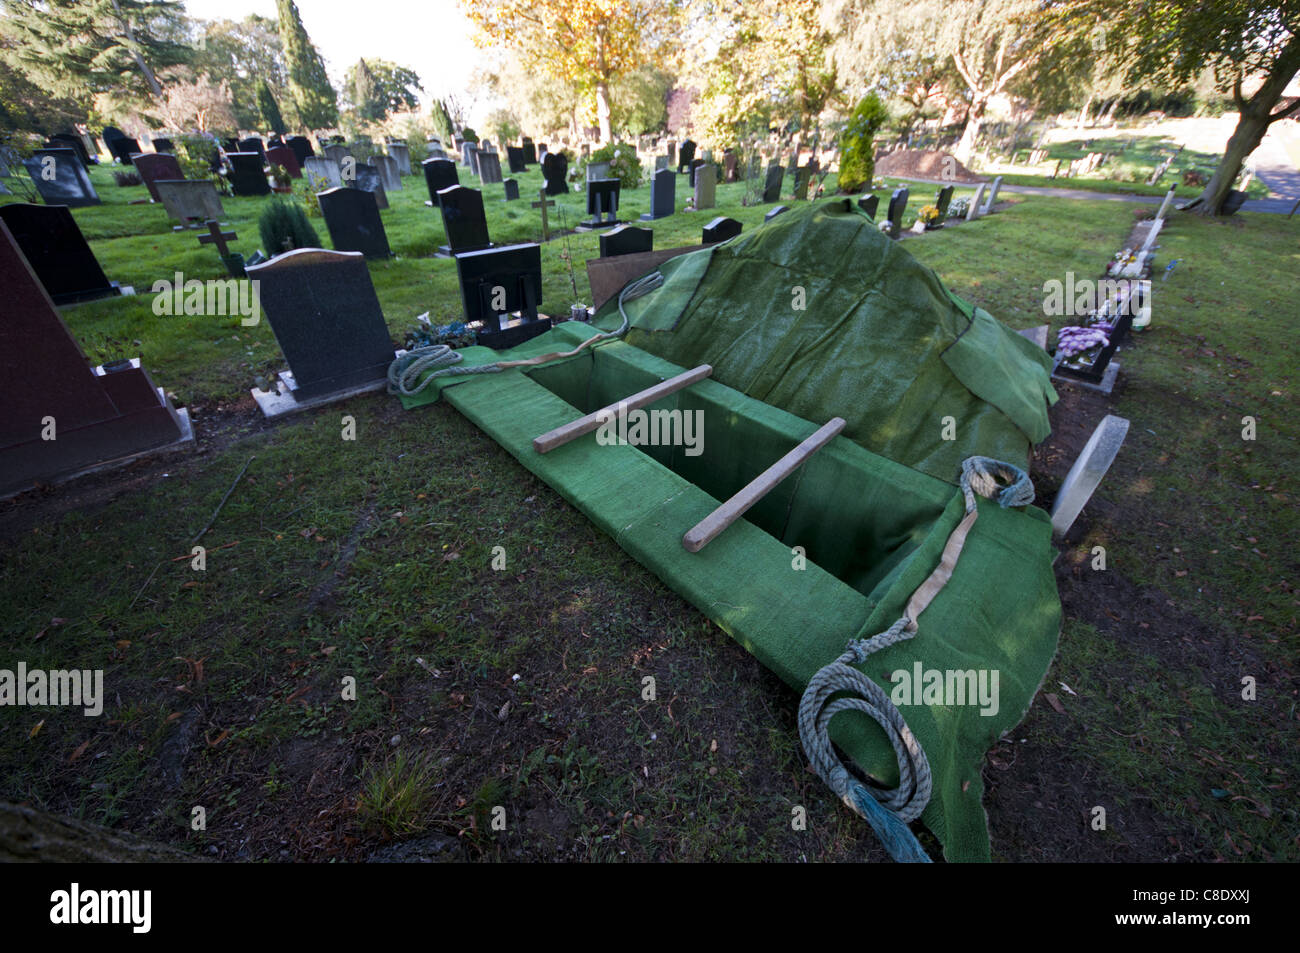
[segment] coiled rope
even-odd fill
[[[619,337],[627,331],[631,321],[624,308],[624,303],[643,296],[661,287],[664,282],[663,274],[656,271],[626,285],[619,293],[618,308],[623,320],[618,330],[595,335],[570,351],[554,352],[523,360],[497,362],[490,364],[458,367],[464,357],[448,345],[442,344],[412,349],[394,360],[388,370],[388,393],[406,396],[416,396],[438,378],[445,376],[497,373],[509,368],[540,365],[555,360],[575,356],[588,347],[600,342]]]
[[[884,689],[855,667],[874,653],[917,635],[916,619],[949,580],[970,529],[978,515],[975,494],[997,500],[1002,507],[1028,505],[1035,495],[1028,475],[1015,466],[986,457],[974,456],[963,461],[960,482],[967,514],[950,535],[938,566],[912,595],[901,618],[884,631],[869,638],[856,637],[841,656],[818,671],[809,682],[799,705],[798,724],[803,747],[819,777],[853,810],[867,820],[892,858],[904,862],[931,862],[907,825],[921,816],[932,794],[932,777],[926,754]],[[895,752],[900,778],[898,787],[892,790],[870,787],[853,775],[835,752],[829,737],[829,724],[835,715],[848,710],[860,711],[879,723]]]

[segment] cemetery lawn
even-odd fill
[[[157,278],[222,278],[216,252],[169,228],[160,206],[124,206],[145,188],[118,189],[100,168],[92,176],[107,205],[73,212],[109,276],[140,293],[64,310],[64,320],[94,359],[140,353],[153,376],[194,413],[199,450],[6,502],[0,521],[1,668],[104,668],[107,701],[100,719],[62,708],[10,709],[0,721],[0,791],[7,798],[125,829],[223,859],[885,860],[867,826],[848,813],[806,767],[795,727],[797,696],[445,403],[405,413],[393,398],[376,394],[266,425],[247,392],[283,366],[269,327],[242,328],[237,317],[155,316],[149,289]],[[1065,393],[1034,468],[1041,495],[1049,499],[1073,448],[1108,410],[1133,420],[1128,442],[1056,566],[1067,618],[1059,654],[1025,722],[991,751],[985,773],[994,858],[1005,860],[1297,859],[1295,690],[1297,505],[1286,477],[1300,466],[1288,278],[1297,266],[1293,220],[1245,212],[1223,224],[1175,214],[1162,237],[1161,261],[1184,259],[1166,283],[1156,282],[1152,328],[1119,356],[1125,370],[1113,401]],[[1017,329],[1040,324],[1045,279],[1095,275],[1148,208],[1014,195],[998,215],[905,241],[951,287]],[[427,257],[444,239],[420,178],[409,176],[383,216],[396,257],[370,269],[396,343],[422,311],[443,324],[460,316],[454,263]],[[591,232],[543,246],[544,312],[589,300],[583,262],[597,253]],[[718,186],[719,208],[651,222],[659,248],[698,243],[700,227],[719,214],[756,228],[769,206],[741,208],[742,185]],[[522,201],[506,205],[498,185],[484,191],[494,241],[538,239],[537,168],[520,178]],[[253,251],[261,199],[224,199],[237,251]],[[571,226],[586,210],[576,192],[551,211],[552,227]],[[190,569],[190,543],[208,523],[206,572]],[[624,195],[623,219],[648,210],[649,187]],[[342,415],[356,418],[357,441],[340,441]],[[1241,440],[1242,416],[1258,419],[1258,440]],[[1257,679],[1258,701],[1242,701],[1242,677]],[[807,831],[791,830],[793,807],[807,808]],[[1107,830],[1090,830],[1093,807],[1106,807]],[[1093,546],[1106,547],[1106,571],[1092,571]],[[507,551],[507,571],[490,569],[494,546]],[[495,806],[506,807],[506,831],[490,830]],[[191,830],[193,807],[206,809],[206,831]],[[656,701],[642,700],[645,676],[655,678]],[[346,679],[356,679],[356,701],[340,700]],[[914,187],[911,214],[930,196]]]

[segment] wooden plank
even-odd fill
[[[776,462],[702,520],[682,537],[682,545],[689,552],[698,552],[806,461],[814,453],[842,431],[845,425],[845,419],[836,417],[823,426]]]
[[[701,365],[693,369],[668,379],[539,436],[533,440],[534,450],[543,454],[595,430],[619,413],[641,408],[710,376],[713,369],[708,365]]]
[[[597,309],[609,299],[614,297],[630,282],[654,271],[664,262],[670,259],[709,246],[697,245],[588,260],[586,264],[593,300],[593,307]]]

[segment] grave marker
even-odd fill
[[[343,182],[338,164],[333,159],[323,156],[311,156],[306,159],[304,165],[304,171],[313,188],[321,190],[328,188],[342,187]]]
[[[109,281],[81,232],[69,208],[61,205],[41,206],[23,203],[0,206],[0,221],[4,222],[13,240],[55,304],[64,305],[122,294],[117,284]]]
[[[361,188],[335,188],[318,194],[318,200],[333,245],[336,251],[361,252],[366,258],[385,259],[392,256],[375,193]]]
[[[909,190],[905,188],[899,188],[892,193],[888,208],[888,220],[890,224],[889,234],[891,239],[899,240],[902,227],[902,219],[905,213],[909,198]]]
[[[512,178],[507,178],[503,183],[506,202],[518,200],[520,196],[518,184],[516,180]]]
[[[551,328],[551,319],[538,317],[538,308],[542,301],[540,247],[533,242],[496,248],[457,254],[456,259],[466,323],[477,327],[476,340],[479,345],[501,350],[517,346]]]
[[[380,182],[385,191],[399,191],[403,189],[401,175],[397,162],[393,157],[384,155],[376,155],[371,157],[369,162],[377,171]]]
[[[264,168],[262,155],[255,152],[236,152],[226,154],[231,167],[229,178],[233,193],[237,196],[257,196],[270,194],[270,190]]]
[[[563,153],[552,153],[548,152],[542,160],[542,169],[546,184],[546,192],[548,196],[567,194],[570,190],[567,182],[568,166],[568,161]]]
[[[779,201],[785,173],[784,169],[778,164],[773,164],[767,169],[762,200],[765,204]]]
[[[602,258],[653,251],[653,230],[625,224],[617,227],[599,236],[599,253]]]
[[[491,247],[483,200],[480,191],[457,185],[438,191],[438,200],[448,244],[439,249],[439,257],[454,257],[465,252],[480,250]]]
[[[438,192],[444,189],[459,185],[458,175],[455,164],[451,159],[437,157],[424,160],[421,164],[430,198],[425,204],[431,207],[436,207],[438,203]]]
[[[91,182],[86,169],[81,163],[73,149],[54,149],[37,150],[32,156],[23,160],[23,164],[42,199],[49,205],[63,205],[71,207],[83,207],[102,204],[100,199]]]
[[[666,167],[655,172],[651,185],[650,212],[642,214],[639,218],[643,221],[652,221],[670,216],[675,213],[675,188],[678,174]]]
[[[525,173],[526,169],[526,165],[524,151],[521,147],[507,146],[506,148],[509,171],[512,175]]]
[[[367,163],[357,163],[355,167],[355,177],[351,183],[352,189],[371,193],[375,198],[377,209],[387,209],[389,205],[383,185],[377,168]]]
[[[303,174],[301,166],[294,151],[285,144],[271,147],[266,150],[266,158],[268,162],[284,169],[292,179],[301,179]]]
[[[478,172],[482,184],[498,184],[503,181],[499,155],[494,152],[478,152],[477,157]]]
[[[156,184],[160,200],[170,218],[179,220],[182,224],[179,228],[183,228],[192,223],[205,222],[209,219],[219,219],[224,216],[224,210],[214,184],[208,179],[190,180],[159,180]]]
[[[980,213],[981,216],[992,213],[1003,178],[1000,174],[993,181],[990,187],[987,199]]]
[[[716,206],[716,167],[711,162],[696,168],[694,176],[694,207],[698,210],[710,209]]]
[[[293,153],[298,162],[300,169],[305,167],[307,159],[315,156],[315,151],[309,139],[302,136],[291,136],[285,140],[285,144]]]
[[[696,144],[691,139],[686,139],[681,142],[678,148],[677,170],[679,174],[690,171],[692,162],[695,160]]]
[[[405,142],[387,142],[386,147],[386,153],[395,161],[399,176],[412,175],[409,148]]]
[[[724,217],[717,217],[705,226],[702,231],[702,244],[708,245],[725,241],[735,237],[742,232],[742,224],[735,219]]]
[[[874,221],[877,214],[879,199],[880,196],[873,194],[858,199],[858,207],[861,209]]]
[[[969,222],[974,220],[982,214],[981,207],[981,203],[986,186],[981,183],[970,201],[965,221]]]
[[[158,179],[179,180],[184,178],[180,165],[175,156],[168,154],[144,154],[136,157],[134,161],[135,167],[154,202],[159,201],[159,196],[155,183]]]
[[[618,224],[617,215],[622,181],[616,178],[587,180],[587,212],[592,217],[581,222],[577,228],[589,230],[608,227]]]

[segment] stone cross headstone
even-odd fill
[[[351,185],[355,189],[371,193],[374,195],[378,210],[387,209],[389,205],[382,181],[376,167],[367,163],[357,163],[355,167],[355,177]]]
[[[289,147],[293,152],[298,162],[300,168],[304,168],[307,159],[315,156],[315,152],[310,140],[303,136],[290,136],[285,141],[285,145]]]
[[[763,203],[771,203],[780,201],[785,172],[783,167],[773,164],[767,169],[762,199]]]
[[[617,227],[599,236],[600,257],[604,258],[653,251],[653,230],[625,224]]]
[[[902,220],[905,214],[910,192],[907,188],[899,188],[892,193],[888,208],[888,220],[890,224],[890,237],[895,240],[899,239],[902,228]]]
[[[520,196],[518,182],[512,178],[506,178],[503,183],[506,202],[518,200]]]
[[[478,154],[478,171],[482,185],[502,183],[502,172],[499,154],[495,152],[480,152]]]
[[[70,149],[47,149],[37,151],[22,162],[42,199],[49,205],[65,205],[71,207],[82,207],[102,204],[87,172],[74,151]]]
[[[715,206],[716,168],[711,162],[697,168],[695,172],[694,195],[694,205],[697,210],[710,209]]]
[[[231,166],[230,182],[233,193],[237,196],[254,196],[270,194],[270,190],[265,173],[262,155],[256,152],[237,152],[226,154]]]
[[[304,161],[304,171],[313,188],[321,189],[342,187],[343,183],[338,164],[331,158],[324,156],[311,156]]]
[[[985,192],[986,186],[981,183],[978,186],[974,195],[970,201],[968,207],[967,215],[965,220],[969,222],[974,220],[982,215],[981,203]]]
[[[159,180],[156,184],[160,199],[170,218],[179,220],[183,225],[193,222],[204,222],[210,219],[221,219],[225,213],[214,184],[208,179],[183,180]]]
[[[294,151],[286,145],[272,146],[266,150],[266,158],[268,162],[282,168],[294,179],[302,178],[302,170],[296,155]]]
[[[391,253],[375,193],[361,188],[334,188],[318,194],[318,199],[335,251],[361,252],[366,258],[387,259]]]
[[[858,207],[864,211],[874,221],[877,214],[879,199],[879,195],[871,194],[858,199]]]
[[[69,208],[65,206],[41,206],[23,203],[0,206],[0,218],[55,304],[64,305],[120,294],[117,285],[109,281],[75,221]],[[0,287],[0,295],[7,295],[6,291]]]
[[[988,193],[988,197],[983,206],[979,214],[982,215],[990,214],[996,201],[1002,183],[1003,177],[1000,175],[993,180]]]
[[[386,144],[386,152],[396,163],[399,175],[404,176],[412,174],[412,170],[408,145],[403,142],[390,142]]]
[[[717,217],[704,227],[702,231],[702,244],[713,244],[725,241],[739,235],[742,230],[742,224],[737,220],[726,217]]]
[[[439,251],[445,256],[453,256],[459,253],[491,247],[484,205],[481,192],[457,185],[439,191],[438,200],[448,244]]]
[[[669,168],[657,170],[651,182],[650,212],[641,215],[640,220],[645,221],[652,221],[673,215],[675,210],[675,189],[677,178],[677,173]]]
[[[444,189],[459,185],[459,181],[456,164],[448,158],[431,158],[426,160],[421,164],[430,198],[426,205],[436,208],[438,200],[438,192]]]
[[[247,269],[249,277],[259,282],[259,301],[289,367],[289,375],[281,375],[281,393],[295,402],[321,401],[386,381],[388,368],[394,359],[394,348],[362,253],[299,248]],[[339,188],[334,197],[359,206],[366,202],[378,216],[369,193]],[[269,416],[273,395],[254,391],[254,396]]]
[[[560,195],[569,193],[569,187],[567,182],[568,162],[563,153],[547,153],[542,160],[542,169],[546,184],[546,195]]]
[[[397,162],[393,157],[384,155],[375,155],[370,158],[370,164],[377,170],[380,181],[385,191],[399,191],[403,188],[400,173]]]
[[[199,245],[214,245],[223,261],[230,257],[230,251],[227,243],[236,239],[238,235],[233,231],[221,232],[219,222],[214,219],[205,223],[209,234],[198,236]]]
[[[186,416],[177,413],[136,359],[124,360],[92,368],[6,225],[0,222],[0,284],[6,309],[0,325],[0,454],[0,493],[19,492],[37,482],[47,483],[95,466],[179,441],[191,433]]]

